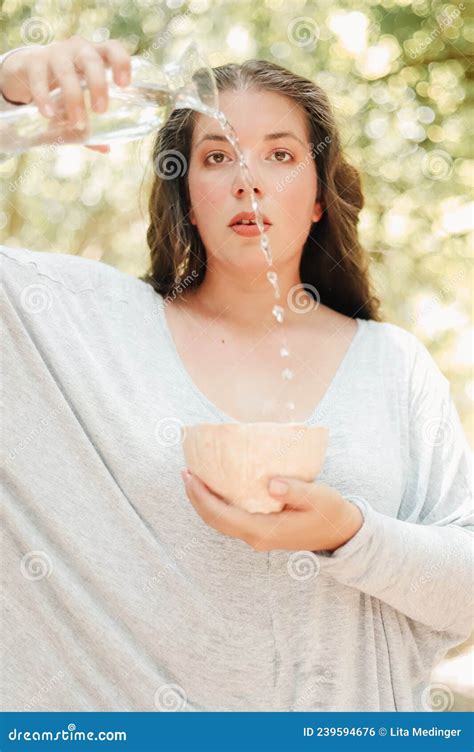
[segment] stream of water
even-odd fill
[[[256,223],[260,233],[260,246],[269,267],[266,276],[273,289],[275,300],[281,300],[281,295],[278,282],[278,275],[273,265],[273,259],[270,244],[264,228],[263,219],[259,204],[254,192],[252,178],[240,146],[239,141],[234,129],[221,111],[214,112],[208,111],[210,115],[218,121],[227,139],[235,151],[239,160],[240,171],[250,198],[252,209],[255,213]],[[281,304],[275,303],[272,308],[272,314],[278,323],[283,325],[285,312]],[[289,359],[290,352],[284,332],[282,331],[281,345],[279,351],[281,358]],[[292,380],[294,374],[291,368],[286,365],[281,372],[282,378],[286,381]],[[289,411],[294,411],[295,407],[294,400],[289,400],[285,405]],[[292,415],[289,422],[293,422]]]

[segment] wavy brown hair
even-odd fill
[[[357,226],[359,214],[364,202],[359,172],[345,159],[331,105],[326,93],[312,82],[274,63],[260,60],[249,60],[241,64],[227,64],[213,69],[218,91],[252,88],[279,93],[294,100],[306,114],[318,182],[318,199],[324,210],[319,222],[313,222],[303,248],[300,263],[300,281],[307,292],[315,299],[314,287],[319,294],[321,303],[352,318],[381,320],[379,312],[380,302],[373,292],[369,275],[367,254],[359,242]],[[191,109],[179,109],[173,111],[165,125],[158,133],[153,149],[155,176],[149,200],[150,223],[146,234],[151,256],[149,269],[141,279],[150,284],[165,298],[186,288],[197,288],[203,281],[206,270],[206,251],[196,226],[190,223],[190,196],[188,187],[187,166],[190,160],[195,114]]]

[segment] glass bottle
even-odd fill
[[[62,91],[58,88],[50,92],[50,102],[55,113],[52,118],[45,118],[33,103],[20,106],[7,103],[0,112],[0,161],[35,147],[45,145],[80,144],[94,145],[138,139],[151,132],[159,130],[165,123],[173,109],[188,108],[213,116],[218,110],[218,92],[213,72],[195,43],[191,43],[178,61],[160,66],[138,56],[131,58],[131,84],[126,87],[117,86],[113,80],[111,68],[106,69],[109,102],[106,112],[97,113],[92,109],[90,94],[85,81],[81,81],[87,115],[85,128],[73,127],[68,121],[62,97]]]

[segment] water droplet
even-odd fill
[[[292,369],[287,368],[282,371],[282,377],[286,380],[290,380],[292,379],[294,375],[293,371],[290,370]]]
[[[278,278],[276,272],[270,270],[270,271],[267,272],[267,279],[269,280],[272,285],[275,292],[275,299],[280,298],[280,293],[278,283]]]
[[[284,318],[284,310],[281,306],[275,305],[272,310],[272,313],[275,317],[279,323],[282,323]]]
[[[290,353],[289,352],[288,348],[286,346],[282,346],[280,349],[280,353],[281,357],[288,357]]]
[[[217,110],[217,117],[221,125],[225,128],[227,124],[227,120],[223,112],[219,110],[218,112]]]
[[[276,283],[277,279],[277,275],[273,270],[272,272],[271,270],[267,272],[267,278],[271,283],[273,285]]]

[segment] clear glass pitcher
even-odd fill
[[[113,81],[111,68],[106,69],[109,99],[108,109],[102,114],[92,111],[90,95],[86,82],[80,82],[84,92],[87,120],[85,128],[72,127],[67,120],[60,88],[50,92],[50,99],[55,115],[51,118],[44,117],[35,105],[6,105],[0,112],[0,161],[37,146],[46,145],[79,144],[96,145],[137,139],[162,127],[173,109],[189,108],[212,116],[218,109],[218,92],[213,72],[196,44],[191,43],[178,61],[160,66],[138,56],[131,58],[131,84],[126,87],[119,87]]]

